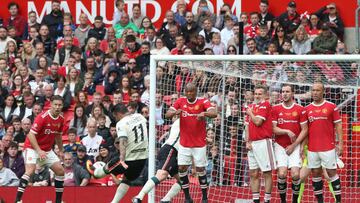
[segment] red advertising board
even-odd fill
[[[61,1],[61,6],[64,11],[71,12],[73,15],[74,19],[78,19],[78,16],[83,12],[88,14],[91,22],[97,14],[103,16],[106,23],[110,25],[114,9],[114,0],[68,0],[66,1]],[[323,0],[319,1],[309,0],[297,0],[297,7],[299,12],[301,13],[305,11],[312,12],[331,2],[335,2],[338,6],[339,12],[345,23],[346,27],[355,27],[355,10],[357,5],[355,0]],[[126,8],[130,8],[130,15],[133,4],[140,3],[143,14],[144,14],[150,17],[157,26],[159,26],[164,18],[165,12],[170,9],[175,9],[176,0],[125,0]],[[7,8],[7,4],[12,1],[19,3],[20,7],[20,11],[22,15],[26,16],[29,11],[34,10],[36,11],[40,19],[48,12],[51,10],[51,0],[2,0],[1,2],[3,6],[0,7],[0,17],[6,18],[8,14]],[[231,6],[234,13],[239,16],[241,12],[248,12],[257,11],[260,0],[209,0],[210,9],[217,13],[224,2],[227,3]],[[270,4],[270,10],[273,14],[278,15],[285,11],[289,0],[269,0]],[[187,0],[189,9],[191,9],[195,14],[198,3],[198,0]]]

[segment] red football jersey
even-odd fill
[[[298,137],[301,131],[301,124],[305,124],[307,121],[306,112],[304,107],[298,104],[294,103],[289,107],[287,107],[283,104],[280,104],[273,106],[273,120],[272,122],[277,124],[278,127],[282,129],[287,129],[291,131]],[[291,145],[291,141],[289,136],[287,134],[283,135],[276,135],[275,138],[276,143],[280,145],[285,148],[290,145]]]
[[[318,152],[331,150],[335,148],[335,134],[334,123],[341,122],[341,118],[338,110],[335,104],[324,100],[323,104],[316,105],[313,103],[309,104],[306,108],[307,119],[309,123],[308,141],[308,147],[309,151]]]
[[[50,151],[55,142],[55,139],[56,135],[61,135],[63,130],[64,118],[61,114],[56,118],[54,118],[50,115],[50,111],[44,111],[41,113],[36,117],[34,122],[30,131],[35,135],[40,148],[44,151]],[[28,138],[27,137],[24,144],[24,148],[33,148]]]
[[[175,110],[181,109],[183,111],[180,115],[180,144],[185,147],[204,147],[206,144],[206,120],[197,120],[197,115],[201,113],[201,112],[205,112],[212,108],[214,108],[211,104],[209,100],[204,98],[196,98],[195,102],[190,103],[186,97],[182,97],[177,100],[171,108]]]
[[[249,133],[249,138],[248,136],[249,141],[255,141],[270,138],[272,138],[272,124],[271,113],[272,109],[271,105],[268,101],[264,101],[257,104],[252,104],[247,108],[253,108],[253,113],[255,116],[260,118],[264,120],[261,126],[257,126],[253,123],[248,115],[246,116],[245,120],[245,124],[248,125]]]

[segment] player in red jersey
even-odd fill
[[[189,180],[187,174],[188,168],[192,163],[192,159],[193,157],[196,168],[202,193],[202,203],[207,203],[207,180],[205,167],[207,166],[206,145],[206,124],[205,117],[214,118],[217,116],[216,108],[211,105],[210,101],[204,98],[197,98],[197,87],[192,83],[188,83],[185,88],[185,93],[186,97],[182,97],[176,100],[174,104],[168,111],[165,116],[167,118],[171,118],[175,115],[180,115],[180,144],[178,154],[179,175],[182,187],[185,194],[185,202],[189,203],[193,202],[189,192]]]
[[[287,177],[289,167],[291,170],[293,196],[293,203],[297,203],[301,181],[300,180],[300,170],[301,166],[300,145],[307,135],[308,131],[307,121],[305,108],[300,105],[295,103],[294,98],[294,88],[290,85],[286,84],[282,86],[282,95],[283,103],[273,106],[273,132],[275,135],[275,141],[274,148],[278,171],[278,189],[282,203],[286,203]]]
[[[20,202],[25,189],[28,184],[29,178],[35,172],[36,164],[45,165],[51,168],[55,175],[56,203],[61,203],[62,199],[64,175],[64,169],[61,164],[59,159],[52,149],[52,147],[55,143],[58,145],[60,157],[63,153],[62,135],[64,119],[62,115],[63,99],[61,96],[53,96],[51,99],[51,109],[43,112],[36,117],[31,129],[25,141],[24,148],[25,172],[21,178],[16,197],[16,202]]]
[[[275,159],[272,144],[272,124],[271,113],[272,109],[270,103],[264,99],[267,93],[267,87],[260,85],[256,85],[254,93],[254,104],[249,105],[246,111],[245,126],[245,135],[246,147],[248,151],[248,157],[250,173],[250,184],[253,196],[253,203],[260,203],[260,176],[262,171],[265,181],[265,203],[270,203],[272,187],[272,170],[276,169],[275,163]]]
[[[337,156],[341,156],[343,150],[342,127],[340,114],[335,104],[325,100],[323,97],[324,93],[324,85],[320,82],[313,83],[312,92],[311,90],[313,102],[306,107],[307,116],[309,124],[308,141],[308,167],[312,170],[314,193],[320,203],[324,202],[323,197],[322,167],[326,168],[329,177],[334,191],[336,202],[341,202],[341,188],[340,179],[336,171],[337,165]],[[335,141],[336,134],[337,134],[339,143],[336,150]]]

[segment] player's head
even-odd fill
[[[57,117],[62,111],[63,105],[64,101],[63,103],[63,99],[62,97],[58,95],[55,95],[51,97],[51,112],[53,115],[53,116]]]
[[[325,88],[323,83],[321,82],[315,82],[312,87],[312,91],[311,92],[313,101],[316,102],[321,102],[323,99],[324,92]]]
[[[196,88],[195,84],[191,83],[187,83],[189,84],[186,84],[185,89],[185,94],[187,98],[190,102],[192,102],[196,99],[197,95],[197,86]]]
[[[254,102],[257,103],[261,102],[265,99],[267,92],[267,87],[259,84],[260,85],[256,85],[255,87],[254,94]]]
[[[126,105],[122,104],[118,104],[114,107],[113,112],[113,114],[117,121],[121,120],[128,112],[128,109]]]
[[[285,103],[287,102],[291,102],[293,100],[294,94],[294,87],[292,85],[288,84],[284,84],[282,87],[281,92],[282,98]]]

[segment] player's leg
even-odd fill
[[[142,200],[147,193],[151,190],[157,185],[168,177],[169,174],[168,171],[159,169],[154,177],[153,177],[148,180],[147,181],[139,193],[135,196],[134,200],[139,199],[140,200]],[[134,202],[136,201],[132,201]]]
[[[20,177],[20,182],[17,191],[17,193],[15,202],[20,202],[22,198],[23,193],[24,193],[27,186],[29,182],[30,176],[35,173],[36,164],[32,164],[28,163],[30,164],[25,164],[25,172],[21,178]]]
[[[278,191],[280,195],[280,198],[282,203],[286,203],[286,199],[287,183],[287,174],[288,172],[287,167],[279,167],[278,170],[278,177],[277,181]]]
[[[269,139],[265,139],[257,143],[255,147],[259,148],[254,151],[255,157],[258,163],[260,169],[263,173],[263,174],[265,181],[265,191],[264,202],[266,203],[270,203],[271,197],[272,188],[273,184],[272,171],[276,169],[275,162],[276,164],[272,141]],[[254,145],[253,148],[254,149]]]
[[[172,199],[174,197],[179,193],[181,189],[180,178],[178,174],[177,174],[173,176],[177,181],[178,182],[174,183],[166,195],[161,199],[160,203],[170,203],[170,202]]]
[[[192,163],[191,149],[189,148],[184,147],[180,145],[179,147],[178,156],[179,174],[181,186],[183,190],[185,197],[185,201],[188,202],[193,202],[190,195],[189,188],[188,169],[189,167]]]
[[[332,150],[328,151],[319,153],[320,157],[322,161],[322,166],[327,169],[326,170],[327,174],[328,174],[329,178],[333,191],[335,195],[336,202],[341,202],[341,186],[340,179],[336,171],[337,166],[336,161],[336,153],[335,149]]]
[[[51,170],[55,173],[55,183],[56,199],[56,203],[61,203],[62,201],[62,196],[64,189],[64,185],[63,187],[64,181],[64,169],[60,162],[56,162],[51,166]]]
[[[64,185],[63,187],[64,181],[64,173],[65,175],[64,169],[57,155],[56,155],[52,150],[47,153],[47,160],[46,158],[45,163],[48,167],[52,168],[51,169],[55,174],[55,183],[56,199],[56,203],[61,203],[62,201],[62,196],[64,189]]]
[[[20,182],[18,188],[15,202],[21,201],[22,197],[23,194],[29,182],[30,176],[35,173],[36,163],[38,159],[38,156],[35,150],[31,149],[25,149],[23,153],[25,165],[25,172],[21,178],[20,177]]]
[[[278,177],[277,182],[277,186],[280,197],[282,203],[286,203],[287,180],[288,167],[289,163],[289,156],[287,155],[285,150],[284,147],[283,147],[277,143],[274,144],[274,149],[275,155],[277,162],[277,173]]]
[[[300,186],[301,183],[300,178],[301,159],[300,154],[300,146],[297,146],[293,152],[293,153],[289,155],[289,168],[291,168],[292,186],[293,195],[293,199],[292,202],[295,203],[298,201]]]
[[[130,186],[130,181],[126,179],[126,178],[125,176],[119,185],[114,196],[113,201],[112,199],[111,203],[117,203],[124,197],[128,190]]]
[[[253,150],[249,151],[248,152],[248,157],[249,167],[250,185],[251,190],[252,194],[253,202],[256,203],[260,203],[260,170],[258,164],[258,163],[255,158],[254,153],[253,154],[254,147]]]
[[[300,203],[301,203],[303,192],[304,194],[305,188],[305,182],[311,173],[311,168],[310,170],[307,166],[307,159],[308,158],[304,159],[302,167],[300,170],[300,180],[301,182],[300,187],[299,194],[297,202]]]
[[[207,188],[208,186],[206,172],[207,161],[206,154],[206,146],[199,148],[193,148],[192,150],[192,154],[194,158],[194,162],[196,167],[196,171],[198,176],[199,183],[202,191],[202,201],[203,203],[207,202]]]
[[[308,151],[308,168],[310,168],[312,172],[312,182],[314,190],[314,193],[319,203],[323,203],[324,200],[323,195],[323,185],[322,174],[321,159],[318,152],[316,152]]]

